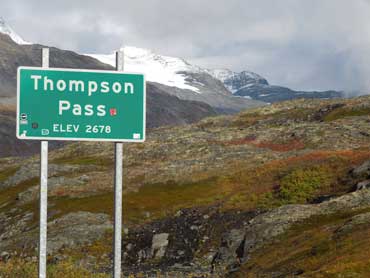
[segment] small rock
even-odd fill
[[[80,176],[78,179],[83,182],[88,182],[90,179],[88,175],[84,174],[85,175]]]
[[[162,234],[157,234],[153,236],[152,243],[151,252],[151,256],[156,258],[158,259],[162,258],[165,254],[169,241],[168,240],[169,234],[167,233],[160,233]]]
[[[358,167],[354,168],[352,171],[352,176],[356,178],[360,178],[363,177],[367,178],[370,177],[370,160],[368,160]]]
[[[133,246],[133,244],[129,243],[128,245],[127,243],[126,250],[128,251],[132,250]]]
[[[145,250],[140,250],[138,253],[138,262],[142,262],[146,260],[149,256],[148,257],[148,252]]]
[[[356,215],[353,217],[342,226],[335,232],[336,236],[340,236],[345,234],[362,225],[369,224],[370,222],[370,214],[369,212],[361,214],[357,215]]]
[[[360,190],[370,188],[370,180],[364,180],[366,181],[359,182],[356,186],[356,190]]]
[[[66,256],[62,255],[57,255],[53,256],[52,262],[54,263],[54,264],[62,261],[66,259]]]
[[[10,258],[10,254],[7,252],[3,251],[0,255],[1,262],[2,261],[4,261],[5,262],[9,260]]]

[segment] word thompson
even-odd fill
[[[134,94],[134,84],[127,82],[122,83],[118,82],[111,83],[107,81],[98,82],[94,81],[70,80],[69,81],[61,80],[54,81],[46,76],[42,77],[41,75],[32,75],[30,76],[33,81],[33,86],[35,91],[41,90],[41,87],[45,91],[52,92],[54,91],[65,92],[66,90],[70,92],[76,92],[87,93],[89,97],[94,93],[99,92],[105,94],[112,93],[119,94],[123,92],[125,94]]]

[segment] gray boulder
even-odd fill
[[[361,165],[353,169],[351,175],[355,178],[369,178],[370,176],[370,160],[368,160]]]
[[[169,243],[168,239],[169,235],[168,233],[160,233],[162,234],[158,234],[154,235],[152,241],[151,254],[153,258],[160,259],[163,257],[164,257],[167,247]]]
[[[359,182],[356,186],[356,190],[360,190],[370,188],[370,180],[364,180],[366,181]]]

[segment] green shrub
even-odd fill
[[[334,176],[330,171],[330,170],[323,166],[314,166],[314,167],[303,169],[298,169],[294,170],[290,173],[283,177],[280,182],[280,187],[278,193],[278,198],[284,203],[301,203],[306,201],[313,197],[316,192],[320,190],[327,189],[331,184],[333,180]]]

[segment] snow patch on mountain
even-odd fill
[[[168,86],[191,90],[195,92],[200,93],[199,89],[193,86],[186,80],[187,76],[183,72],[202,72],[203,70],[199,67],[189,64],[185,60],[178,58],[160,55],[155,53],[150,50],[129,46],[123,48],[124,53],[125,71],[130,72],[140,72],[145,74],[147,82],[148,81],[160,83]],[[85,54],[105,63],[114,66],[116,65],[115,54],[101,55],[103,54]]]
[[[31,44],[31,43],[24,40],[6,23],[4,19],[0,17],[0,33],[2,33],[8,35],[12,40],[18,44],[23,45]]]
[[[267,80],[261,76],[253,72],[247,71],[243,71],[239,73],[232,71],[228,69],[216,69],[212,70],[208,70],[208,73],[213,76],[213,77],[222,81],[227,89],[234,94],[235,93],[242,88],[248,87],[257,84],[263,84],[268,85]]]

